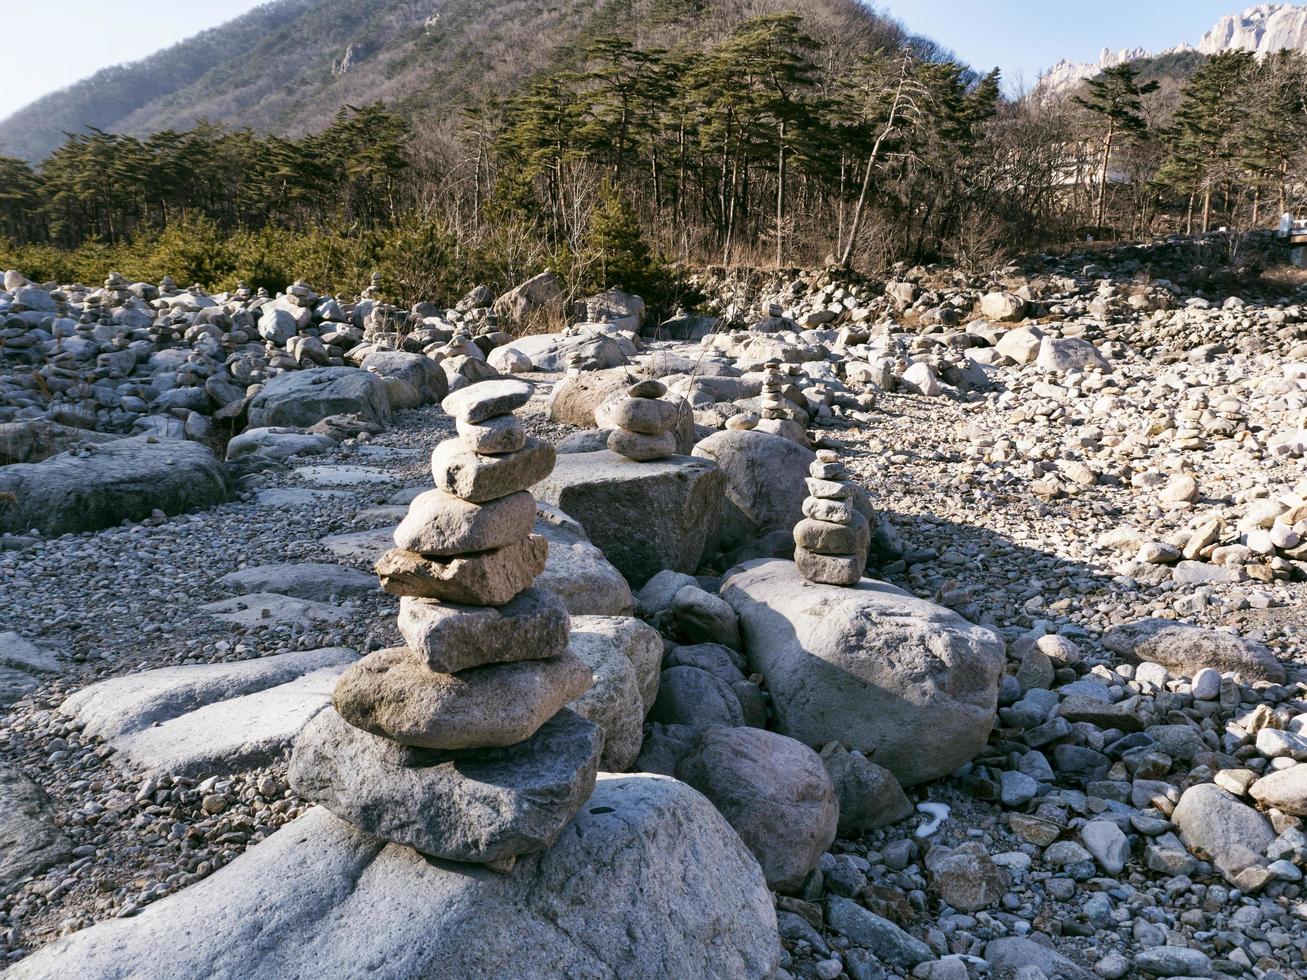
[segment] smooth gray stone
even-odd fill
[[[332,647],[243,661],[162,668],[99,681],[67,697],[59,711],[83,722],[85,733],[106,740],[154,726],[215,703],[274,688],[329,666],[341,668],[358,658],[356,653],[346,647]]]
[[[299,563],[287,562],[245,568],[219,578],[217,584],[239,594],[262,593],[274,593],[308,600],[327,601],[333,596],[341,597],[378,591],[377,576],[355,569],[330,563]]]
[[[419,749],[370,734],[348,724],[333,709],[319,714],[296,739],[289,770],[289,781],[298,794],[321,804],[373,836],[408,845],[432,857],[485,864],[550,847],[591,792],[604,741],[600,727],[564,709],[525,741],[510,747],[443,751]]]
[[[571,615],[624,616],[633,612],[634,602],[630,587],[621,573],[588,538],[579,524],[555,508],[538,503],[536,520],[531,532],[545,538],[549,546],[544,571],[536,577],[534,586],[559,596]]]
[[[208,448],[198,443],[173,440],[152,442],[146,437],[135,437],[101,444],[86,456],[64,454],[33,464],[19,463],[0,468],[0,496],[11,493],[14,501],[0,508],[0,532],[24,533],[35,527],[47,535],[105,529],[126,520],[143,520],[157,509],[171,515],[226,501],[230,490],[227,468]]]
[[[863,578],[854,588],[807,583],[793,562],[760,559],[735,567],[722,584],[721,595],[735,608],[752,667],[765,676],[775,715],[774,729],[813,746],[839,741],[890,770],[905,787],[948,774],[983,750],[994,722],[999,680],[1005,660],[1003,640],[994,632],[967,621],[953,611],[883,583]]]
[[[249,427],[283,426],[307,428],[332,415],[357,414],[375,424],[384,425],[391,413],[384,380],[378,376],[362,369],[346,367],[323,367],[283,373],[271,379],[251,400],[248,411]]]
[[[131,977],[135,980],[245,980],[274,976],[289,980],[367,976],[373,980],[447,979],[473,977],[551,980],[558,977],[620,977],[626,980],[703,977],[744,980],[773,975],[781,950],[772,901],[756,861],[706,798],[675,780],[645,775],[601,775],[589,800],[552,849],[520,859],[510,874],[425,859],[410,848],[378,841],[317,807],[201,882],[149,906],[136,917],[112,919],[71,935],[10,966],[7,978]]]
[[[57,825],[50,802],[41,788],[16,770],[0,768],[0,897],[8,895],[22,880],[70,857],[72,846]]]

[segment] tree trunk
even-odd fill
[[[861,226],[872,173],[882,144],[895,130],[898,114],[901,109],[903,92],[907,77],[907,64],[905,60],[886,125],[878,135],[867,157],[860,193],[854,212],[848,238],[840,259],[841,266],[849,269],[853,252]]]
[[[775,265],[778,270],[782,267],[784,255],[784,222],[786,177],[785,136],[785,126],[782,120],[778,126],[777,194],[776,199],[776,232]]]
[[[1095,214],[1095,233],[1100,234],[1103,227],[1105,199],[1110,157],[1114,136],[1114,120],[1109,120],[1109,125],[1105,139],[1100,169],[1100,175]]]

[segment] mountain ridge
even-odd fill
[[[32,103],[0,122],[0,153],[38,163],[64,141],[66,133],[91,127],[136,136],[163,129],[187,129],[202,121],[291,137],[322,129],[341,106],[382,100],[412,116],[452,117],[458,108],[490,94],[508,94],[518,83],[573,49],[578,38],[612,28],[670,47],[679,41],[717,38],[746,17],[793,9],[788,0],[503,0],[490,4],[475,0],[275,0],[131,64],[112,67]],[[907,36],[897,24],[854,0],[815,0],[802,6],[805,28],[846,37],[854,49]]]
[[[1117,50],[1103,48],[1097,62],[1075,62],[1065,58],[1040,75],[1035,89],[1050,94],[1063,92],[1115,65],[1191,52],[1208,55],[1237,50],[1251,51],[1259,57],[1286,48],[1307,52],[1307,5],[1283,3],[1265,3],[1252,6],[1237,14],[1233,13],[1223,16],[1203,36],[1196,45],[1182,42],[1160,51],[1132,48]]]

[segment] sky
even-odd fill
[[[1241,10],[1250,0],[877,0],[873,5],[903,21],[912,32],[931,36],[978,70],[1000,67],[1009,84],[1032,84],[1041,70],[1064,58],[1095,62],[1101,48],[1143,47],[1154,51],[1184,41],[1195,43],[1220,16]],[[140,58],[209,27],[216,26],[258,5],[262,0],[3,0],[4,36],[10,40],[0,61],[0,120],[43,94],[65,87],[103,67]],[[801,11],[804,0],[795,0],[794,8]]]
[[[0,120],[45,94],[60,89],[111,65],[137,60],[210,27],[217,26],[261,4],[264,0],[0,0],[6,42],[0,64]]]
[[[961,59],[982,72],[999,66],[1009,85],[1021,83],[1028,88],[1043,70],[1065,58],[1078,62],[1096,62],[1102,49],[1144,48],[1151,51],[1169,48],[1183,41],[1195,44],[1222,16],[1244,10],[1252,0],[876,0],[875,7],[901,21],[911,32],[928,36],[950,49]]]

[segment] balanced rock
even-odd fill
[[[344,720],[358,728],[408,745],[431,749],[455,749],[510,746],[531,737],[542,725],[589,688],[592,680],[587,665],[570,651],[556,657],[486,665],[451,674],[432,671],[405,647],[376,651],[349,667],[338,682],[331,702]]]
[[[410,846],[431,857],[475,863],[499,862],[551,846],[592,791],[604,737],[600,727],[568,711],[561,711],[525,741],[508,747],[440,751],[403,745],[352,726],[333,710],[321,712],[301,733],[295,744],[288,775],[292,787],[302,796],[316,801],[370,835]]]
[[[544,568],[548,549],[546,539],[532,535],[524,539],[494,550],[442,558],[428,558],[400,549],[389,550],[377,563],[376,570],[385,591],[402,596],[438,599],[447,602],[471,605],[503,605],[529,586]]]
[[[453,672],[487,664],[560,656],[568,644],[569,615],[561,600],[543,589],[527,588],[502,606],[465,606],[433,600],[406,597],[401,600],[397,625],[408,646],[434,671]]]
[[[395,544],[401,549],[427,556],[448,556],[487,551],[519,542],[528,537],[536,518],[536,504],[531,494],[524,490],[478,504],[469,502],[441,490],[431,490],[418,495],[411,503],[408,513],[394,533]]]

